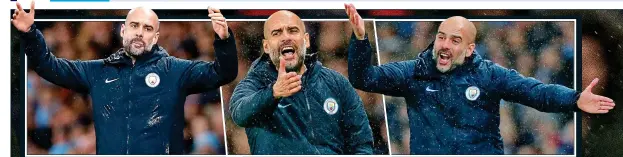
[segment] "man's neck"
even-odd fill
[[[136,60],[135,56],[131,55],[126,51],[125,54],[126,55],[131,58],[133,66],[135,64]]]
[[[305,73],[307,69],[305,64],[303,64],[299,70],[289,71],[286,72],[295,72],[299,75],[301,75]],[[278,70],[277,68],[276,70]]]
[[[304,74],[307,69],[305,64],[304,63],[302,67],[301,65],[301,68],[298,73],[300,75]]]

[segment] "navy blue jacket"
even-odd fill
[[[252,154],[303,154],[307,155],[318,154],[372,154],[373,139],[370,125],[362,103],[361,99],[345,77],[334,71],[324,67],[311,56],[306,58],[305,64],[307,69],[302,78],[302,89],[293,95],[276,100],[273,96],[272,87],[277,78],[278,73],[275,67],[269,60],[267,55],[263,55],[253,63],[245,79],[237,85],[231,99],[230,110],[232,118],[237,125],[245,128]]]
[[[439,72],[432,57],[432,44],[414,60],[395,62],[377,66],[371,66],[371,49],[368,39],[358,40],[352,36],[349,47],[348,67],[349,79],[354,87],[361,90],[406,98],[410,129],[410,154],[503,154],[503,145],[499,128],[500,121],[499,104],[502,99],[523,104],[544,112],[571,112],[577,110],[576,102],[580,94],[572,89],[559,85],[545,84],[533,78],[524,77],[514,70],[507,69],[487,60],[482,59],[476,52],[465,60],[465,64],[447,73]]]
[[[217,37],[214,44],[216,53],[216,62],[182,60],[168,55],[164,48],[154,45],[151,52],[139,56],[133,66],[131,58],[126,55],[122,49],[105,59],[85,61],[73,61],[55,57],[48,49],[41,32],[33,25],[29,32],[20,34],[21,42],[20,49],[27,54],[27,66],[43,78],[59,86],[90,95],[92,100],[94,122],[96,133],[97,154],[183,154],[183,143],[184,113],[183,106],[187,95],[215,89],[234,80],[237,74],[237,52],[233,35],[224,41]]]

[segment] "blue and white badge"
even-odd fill
[[[154,88],[159,85],[160,81],[160,80],[159,76],[155,73],[150,73],[145,77],[145,81],[147,85],[148,86],[152,88]]]
[[[326,112],[330,115],[332,115],[336,113],[337,113],[338,109],[339,109],[339,105],[337,104],[336,100],[333,99],[333,98],[329,98],[325,100],[324,104],[324,108],[325,112]]]
[[[479,97],[480,93],[480,89],[478,87],[474,86],[469,86],[471,87],[468,87],[465,93],[467,99],[471,101],[473,101],[477,99]]]

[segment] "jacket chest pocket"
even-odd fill
[[[156,97],[165,93],[168,91],[173,91],[177,90],[176,86],[171,86],[177,84],[177,82],[171,82],[175,79],[169,79],[168,75],[170,75],[166,71],[154,66],[148,66],[144,66],[136,67],[136,69],[133,69],[129,75],[132,79],[130,83],[128,84],[132,91],[129,93],[135,94],[139,97]]]
[[[439,91],[434,93],[436,93],[435,97],[444,109],[443,109],[450,117],[454,117],[458,115],[465,114],[473,114],[472,111],[477,110],[483,110],[486,106],[487,99],[487,94],[483,88],[483,87],[474,83],[463,80],[456,81],[451,82],[441,82]]]
[[[323,123],[322,125],[333,126],[339,126],[339,122],[340,122],[345,112],[344,104],[339,100],[344,99],[337,94],[332,92],[336,91],[307,91],[307,98],[309,101],[311,109],[310,110],[311,114],[314,119]],[[316,86],[313,90],[330,89],[330,88]]]
[[[114,122],[116,117],[123,117],[124,107],[124,92],[123,79],[118,70],[111,67],[100,71],[101,75],[92,82],[93,86],[90,94],[92,98],[93,102],[93,110],[95,115],[105,122]]]

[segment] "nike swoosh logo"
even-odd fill
[[[429,88],[431,87],[427,87],[426,90],[428,92],[436,92],[440,90],[434,90]]]
[[[111,80],[106,79],[105,82],[106,83],[110,83],[115,81],[119,79],[119,78]]]
[[[293,104],[284,105],[280,104],[278,104],[278,107],[281,108],[285,108]]]

